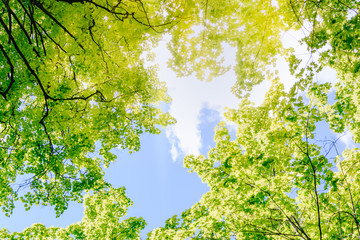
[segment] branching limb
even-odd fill
[[[4,98],[6,101],[7,99],[6,97],[11,88],[15,81],[14,76],[14,66],[9,56],[6,52],[2,44],[0,42],[0,50],[5,58],[6,58],[7,62],[9,65],[10,69],[10,73],[8,75],[10,82],[8,86],[4,91],[0,92],[0,93]]]

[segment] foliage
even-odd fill
[[[320,145],[316,136],[317,127],[320,122],[326,122],[335,133],[344,133],[348,128],[357,144],[360,140],[359,105],[360,44],[359,2],[355,0],[295,1],[282,0],[226,1],[209,0],[155,1],[129,0],[125,1],[89,0],[10,0],[1,2],[0,27],[1,74],[0,99],[1,170],[0,202],[6,214],[10,214],[17,199],[23,201],[27,210],[34,204],[53,204],[58,215],[65,210],[69,201],[81,201],[83,191],[94,191],[85,198],[85,216],[82,221],[63,229],[36,224],[20,233],[1,232],[3,238],[67,238],[84,239],[137,238],[145,223],[142,219],[130,218],[119,223],[131,201],[124,196],[124,189],[115,189],[103,180],[103,169],[116,159],[110,150],[117,146],[136,152],[140,146],[140,136],[143,132],[158,133],[159,127],[173,123],[174,119],[155,106],[160,101],[169,101],[164,84],[158,81],[155,67],[146,67],[143,58],[159,40],[162,32],[170,32],[172,38],[168,47],[174,56],[168,64],[181,76],[195,73],[198,78],[209,80],[229,70],[220,56],[226,43],[237,50],[235,71],[237,75],[237,82],[233,90],[242,101],[238,109],[230,110],[225,117],[237,125],[236,139],[232,139],[223,122],[218,125],[215,136],[216,146],[205,156],[186,156],[184,166],[197,173],[211,189],[201,200],[179,217],[175,216],[166,221],[165,226],[154,230],[148,235],[150,239],[283,239],[336,239],[360,237],[359,210],[359,152],[356,148],[334,153],[337,141],[332,141],[329,148]],[[292,49],[285,49],[281,43],[281,32],[289,30],[304,31],[304,37],[301,41],[309,49],[309,57],[306,63],[297,58]],[[291,72],[298,80],[289,92],[285,91],[277,76],[275,62],[280,55],[287,58]],[[273,82],[264,102],[257,108],[247,99],[247,92],[266,79]],[[337,83],[318,83],[317,74],[328,66],[337,72]],[[91,157],[96,145],[100,145],[100,158]],[[30,189],[23,195],[18,192],[28,185]],[[335,91],[335,99],[329,99],[329,91]],[[29,179],[20,183],[20,177]]]
[[[249,101],[244,100],[237,110],[230,111],[227,116],[238,125],[237,138],[231,142],[229,132],[221,122],[215,134],[216,147],[210,150],[207,157],[201,156],[188,156],[184,162],[184,166],[199,174],[202,180],[209,185],[211,190],[203,196],[199,203],[183,213],[177,224],[168,229],[157,229],[152,232],[149,239],[162,239],[164,235],[170,234],[182,239],[193,237],[200,239],[213,238],[217,239],[222,238],[229,239],[234,236],[238,239],[260,239],[269,237],[282,236],[293,238],[300,237],[307,239],[318,238],[319,234],[318,223],[325,225],[320,229],[325,233],[330,233],[324,226],[330,227],[333,222],[336,230],[337,222],[330,219],[331,215],[336,212],[337,198],[330,200],[327,192],[331,184],[337,184],[338,179],[331,170],[331,163],[317,145],[311,142],[316,125],[322,119],[318,111],[309,104],[303,104],[294,92],[287,94],[283,91],[282,84],[274,82],[272,89],[267,93],[267,97],[261,106],[255,108]],[[321,215],[316,214],[321,208]]]
[[[111,189],[102,190],[94,194],[87,194],[84,198],[84,216],[81,222],[75,223],[70,225],[65,228],[57,227],[46,228],[43,224],[35,224],[21,232],[10,233],[5,229],[0,229],[0,235],[1,239],[74,239],[139,239],[139,233],[145,226],[145,219],[132,217],[126,219],[119,222],[119,220],[126,215],[127,208],[133,204],[130,199],[125,196],[125,188],[113,189],[115,188],[109,188]]]
[[[226,72],[230,67],[223,64],[224,60],[221,55],[226,44],[236,49],[236,65],[234,69],[237,76],[237,82],[234,87],[234,91],[238,96],[242,96],[254,86],[266,79],[267,66],[271,64],[275,65],[277,55],[286,53],[285,49],[282,48],[280,39],[281,31],[290,28],[289,24],[294,17],[287,5],[287,1],[278,1],[278,6],[274,5],[272,0],[239,1],[235,0],[226,1],[208,0],[194,1],[191,16],[178,24],[172,29],[172,39],[169,45],[169,49],[173,53],[173,57],[168,64],[181,76],[189,75],[195,72],[198,79],[205,79],[210,80],[214,77]]]
[[[0,71],[1,80],[0,97],[0,158],[1,166],[0,203],[5,213],[10,214],[14,206],[13,201],[19,199],[24,202],[27,209],[34,204],[54,205],[57,214],[62,213],[67,207],[68,201],[81,201],[83,190],[99,190],[109,186],[103,179],[103,168],[116,158],[110,151],[114,147],[128,148],[130,152],[140,150],[140,134],[144,132],[159,133],[159,126],[165,126],[175,121],[155,106],[160,101],[169,101],[164,84],[158,81],[155,67],[145,67],[142,56],[152,48],[159,38],[157,31],[163,31],[171,27],[177,13],[182,8],[172,9],[173,2],[164,3],[153,1],[121,1],[117,3],[108,1],[65,1],[12,0],[1,2],[0,60],[2,64]],[[96,144],[101,146],[99,150],[101,158],[92,157]]]
[[[338,1],[290,1],[286,0],[270,1],[241,1],[235,0],[229,1],[201,0],[193,2],[194,8],[190,8],[192,17],[187,18],[175,26],[172,31],[172,40],[168,47],[174,55],[169,64],[180,76],[189,75],[195,72],[198,79],[206,79],[210,80],[214,77],[227,71],[230,67],[223,64],[224,59],[220,57],[226,43],[237,50],[235,72],[237,76],[237,81],[233,90],[237,96],[242,97],[256,85],[265,80],[271,80],[277,74],[271,70],[270,65],[276,67],[276,61],[279,56],[286,56],[294,74],[301,75],[310,67],[313,71],[322,69],[326,66],[352,73],[358,74],[360,68],[359,59],[359,14],[359,2],[354,0]],[[305,37],[300,41],[305,44],[310,52],[309,60],[303,67],[299,67],[298,60],[292,52],[293,48],[285,49],[281,43],[281,33],[291,30],[298,30],[303,32]],[[310,81],[314,80],[314,76],[309,74]]]
[[[349,128],[355,142],[359,144],[358,104],[358,93],[359,75],[357,68],[359,57],[359,28],[358,19],[359,3],[355,1],[290,1],[288,5],[298,24],[306,34],[302,40],[310,52],[308,63],[304,64],[293,54],[289,54],[288,60],[292,73],[299,79],[288,93],[284,91],[276,76],[265,72],[273,84],[264,102],[258,107],[254,107],[247,98],[243,98],[239,108],[228,112],[227,119],[237,124],[236,140],[232,140],[223,122],[218,125],[215,136],[216,147],[210,150],[207,156],[187,156],[184,161],[184,166],[197,174],[210,187],[210,191],[203,196],[201,200],[179,217],[175,215],[167,221],[164,227],[155,229],[148,235],[150,239],[297,239],[354,239],[360,237],[358,164],[359,148],[346,149],[342,152],[334,152],[337,140],[331,141],[328,148],[318,143],[323,139],[317,139],[316,134],[317,127],[320,122],[327,122],[332,130],[338,133],[343,133]],[[337,71],[337,83],[318,84],[317,73],[326,67],[331,67]],[[251,85],[259,83],[242,74],[242,81],[248,80]],[[328,96],[331,89],[335,90],[335,99],[331,100]]]

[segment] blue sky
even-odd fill
[[[105,179],[112,183],[116,187],[125,186],[127,195],[135,203],[129,209],[127,216],[142,216],[148,224],[140,236],[145,237],[147,232],[157,227],[163,226],[166,219],[187,209],[197,202],[208,189],[201,181],[195,173],[189,173],[182,166],[182,160],[186,154],[206,154],[210,147],[214,145],[213,138],[215,126],[220,120],[224,120],[223,113],[226,107],[235,109],[239,101],[229,92],[235,81],[235,75],[232,70],[211,82],[201,82],[193,77],[179,78],[172,71],[166,67],[166,62],[170,55],[165,46],[169,39],[165,38],[156,50],[157,54],[156,62],[159,66],[159,74],[160,80],[165,81],[168,87],[168,93],[174,100],[168,105],[160,104],[161,108],[167,111],[178,120],[176,124],[165,129],[158,135],[143,134],[140,152],[129,154],[124,150],[114,149],[118,157],[117,161],[111,165],[106,171]],[[55,213],[51,207],[34,207],[29,211],[25,212],[21,204],[17,204],[14,212],[10,219],[0,214],[0,225],[12,231],[20,231],[34,223],[42,223],[46,226],[60,226],[65,227],[74,222],[80,221],[83,215],[82,204],[70,203],[69,208],[61,217],[55,219]],[[296,45],[296,33],[286,33],[283,40],[285,45],[294,45],[296,53],[307,58],[306,51],[300,45]],[[256,104],[260,104],[266,91],[269,86],[269,82],[265,82],[255,88],[251,98]],[[284,64],[284,60],[280,60],[280,76],[287,90],[291,87],[293,80]],[[235,56],[234,50],[226,46],[225,51],[226,64],[230,65],[234,64]],[[337,81],[332,71],[326,71],[318,75],[319,81]],[[346,147],[351,145],[351,135],[349,134],[341,139],[342,145]],[[229,125],[233,132],[235,127]],[[323,131],[327,131],[325,126]]]
[[[207,185],[202,183],[200,179],[195,173],[189,173],[182,166],[182,161],[172,161],[171,154],[169,150],[171,146],[165,132],[158,135],[143,134],[142,139],[141,151],[129,155],[125,150],[114,149],[113,151],[118,157],[117,161],[110,166],[106,171],[105,179],[117,187],[125,186],[127,196],[135,203],[129,209],[127,217],[134,216],[142,216],[148,224],[146,228],[141,235],[145,237],[146,233],[157,227],[164,226],[165,220],[176,214],[181,214],[181,212],[190,207],[199,200],[208,189]],[[25,211],[19,203],[10,219],[1,215],[0,220],[1,227],[6,227],[11,231],[20,231],[34,223],[43,223],[46,227],[55,226],[60,226],[65,227],[73,222],[80,221],[83,215],[82,211],[83,209],[82,204],[71,203],[68,210],[59,218],[55,218],[55,214],[52,208],[39,206],[33,208],[29,211]],[[213,129],[220,119],[219,113],[207,108],[202,108],[200,116],[200,129],[201,135],[204,140],[201,150],[201,154],[206,154],[210,147],[214,145],[212,140],[213,136]]]
[[[144,218],[148,224],[146,228],[141,234],[142,238],[146,237],[146,233],[157,227],[164,226],[165,220],[187,209],[200,200],[201,196],[208,191],[207,185],[202,183],[199,177],[194,173],[189,173],[182,165],[182,160],[186,154],[206,154],[214,144],[213,139],[215,125],[223,118],[224,107],[236,107],[238,100],[230,92],[231,87],[234,83],[235,77],[233,71],[210,83],[198,81],[192,77],[184,78],[176,78],[175,74],[165,66],[170,54],[165,47],[167,39],[155,50],[158,54],[156,61],[159,65],[159,74],[160,80],[165,81],[168,87],[168,94],[174,99],[169,105],[159,104],[164,111],[168,111],[176,118],[178,123],[165,129],[158,135],[144,134],[141,138],[141,150],[130,155],[126,150],[112,149],[118,158],[106,171],[105,179],[117,187],[125,186],[127,196],[135,203],[130,207],[126,217],[136,216]],[[0,215],[0,225],[12,231],[21,231],[35,223],[41,223],[48,227],[53,226],[65,227],[70,224],[81,220],[83,216],[83,205],[76,203],[70,203],[67,211],[57,219],[53,207],[36,206],[25,212],[22,204],[17,203],[14,212],[10,218]],[[234,56],[227,55],[229,65],[234,60]]]

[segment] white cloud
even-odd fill
[[[159,63],[160,70],[159,72],[160,80],[167,82],[168,92],[172,99],[169,112],[178,122],[166,129],[166,134],[171,145],[171,154],[174,161],[185,154],[199,154],[202,146],[202,142],[200,128],[200,112],[205,107],[219,112],[223,118],[224,107],[237,108],[239,101],[231,92],[231,88],[234,84],[236,79],[234,72],[229,72],[222,76],[210,82],[203,82],[198,80],[194,77],[177,78],[175,73],[167,67],[166,63],[170,56],[169,52],[166,48],[164,43],[156,50],[157,54],[156,62]],[[234,52],[226,46],[225,53],[227,63],[235,62]]]
[[[254,86],[253,89],[249,98],[249,100],[255,103],[255,106],[259,106],[263,101],[265,97],[266,92],[268,91],[271,85],[271,82],[267,80],[264,81],[258,85]]]

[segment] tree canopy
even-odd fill
[[[169,101],[164,84],[159,82],[153,67],[145,67],[141,55],[150,50],[159,35],[155,32],[163,31],[172,26],[176,13],[171,12],[172,8],[165,4],[152,4],[135,1],[112,3],[105,1],[3,1],[2,6],[3,12],[0,17],[1,29],[0,37],[2,89],[0,122],[1,126],[1,193],[0,202],[6,212],[11,213],[13,206],[13,201],[19,198],[28,208],[33,204],[50,204],[55,206],[58,215],[66,209],[68,201],[81,200],[83,190],[101,190],[109,185],[103,181],[103,167],[107,167],[116,157],[108,151],[117,146],[135,152],[140,148],[139,136],[142,132],[159,133],[159,126],[165,126],[174,121],[169,115],[160,111],[155,105],[160,101]],[[21,188],[30,186],[30,191],[19,197],[16,189],[10,185],[17,182]],[[102,159],[89,157],[89,153],[94,152],[96,142],[101,143],[100,153]],[[25,181],[16,181],[23,174]],[[163,16],[166,11],[168,17]]]
[[[170,102],[165,85],[157,77],[156,67],[145,65],[145,55],[149,56],[165,32],[171,35],[169,47],[172,55],[168,65],[181,76],[194,74],[200,79],[210,80],[228,70],[221,57],[225,43],[236,49],[236,64],[234,68],[237,78],[233,91],[241,100],[239,108],[227,111],[226,118],[237,125],[236,138],[232,140],[224,122],[219,123],[214,138],[216,145],[206,156],[186,156],[183,166],[198,174],[211,189],[193,207],[167,220],[164,227],[155,229],[148,235],[149,239],[328,239],[360,238],[359,187],[359,150],[355,148],[336,152],[336,140],[326,147],[319,143],[316,133],[319,122],[326,122],[334,133],[352,132],[355,144],[360,142],[359,108],[360,36],[359,2],[354,0],[296,1],[186,0],[182,1],[132,0],[125,1],[89,0],[9,0],[1,2],[0,27],[0,48],[1,54],[0,79],[0,160],[1,164],[0,203],[6,214],[11,214],[15,201],[21,200],[28,210],[33,204],[54,205],[57,215],[66,210],[69,201],[84,201],[85,213],[82,221],[63,228],[48,228],[38,223],[20,233],[10,233],[4,228],[0,233],[2,238],[87,239],[136,239],[146,223],[142,218],[122,219],[132,202],[125,195],[124,188],[116,189],[104,180],[104,168],[117,158],[109,151],[116,146],[136,152],[140,147],[140,136],[143,132],[160,133],[160,127],[175,123],[174,119],[156,105],[161,101]],[[289,30],[304,31],[302,42],[310,52],[307,62],[302,62],[291,48],[286,49],[281,42],[281,34]],[[276,61],[280,56],[285,57],[297,82],[286,92],[278,77]],[[263,103],[256,107],[249,101],[248,92],[263,80],[270,80],[272,85]],[[334,69],[337,75],[337,83],[319,83],[316,75],[327,67]],[[90,157],[95,150],[99,150],[100,158]],[[330,92],[334,92],[335,98],[330,98]]]

